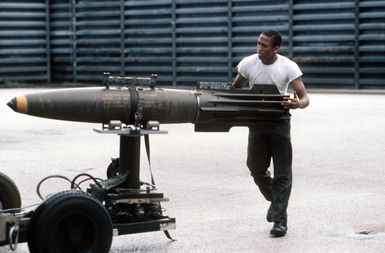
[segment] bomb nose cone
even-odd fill
[[[24,96],[18,96],[9,101],[7,104],[10,108],[16,112],[27,114],[28,112],[28,101],[26,97]]]
[[[12,110],[16,111],[17,105],[17,103],[16,98],[14,98],[7,103],[7,104]]]

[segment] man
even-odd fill
[[[261,121],[250,128],[249,133],[247,165],[255,182],[263,195],[271,204],[266,217],[269,222],[274,222],[274,226],[269,233],[274,236],[282,236],[286,235],[287,229],[287,208],[291,190],[292,180],[292,150],[290,134],[290,114],[288,113],[278,119]],[[290,82],[295,93],[293,98],[289,98],[282,101],[283,108],[288,109],[306,108],[309,104],[309,98],[307,94],[306,89],[301,79],[302,73],[297,64],[285,57],[278,54],[281,43],[281,36],[279,32],[274,30],[264,30],[258,38],[257,53],[243,59],[238,65],[238,73],[233,83],[235,88],[243,88],[247,80],[251,85],[266,84],[276,85],[281,94],[286,94]],[[274,178],[270,178],[270,173],[268,169],[272,158],[274,169]]]

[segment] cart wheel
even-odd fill
[[[90,252],[95,253],[108,253],[112,242],[112,225],[110,217],[107,211],[100,202],[83,192],[71,190],[57,193],[49,198],[40,205],[35,211],[28,226],[28,246],[31,253],[51,253],[55,252],[66,253],[86,253]]]
[[[21,197],[18,189],[16,185],[13,180],[4,174],[0,172],[0,210],[7,209],[16,208],[20,208],[21,206]]]
[[[107,169],[107,178],[110,178],[118,175],[119,171],[119,158],[115,158],[111,160],[113,161],[109,164],[109,165]]]

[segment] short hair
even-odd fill
[[[280,47],[281,45],[282,37],[279,31],[271,29],[266,29],[268,30],[264,30],[261,34],[263,34],[270,38],[271,38],[272,44],[273,47],[277,47],[276,46]]]

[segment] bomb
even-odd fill
[[[61,89],[24,95],[13,98],[7,105],[17,112],[39,117],[61,120],[107,124],[112,121],[119,121],[128,125],[144,125],[150,121],[156,121],[162,124],[195,123],[195,131],[216,132],[225,132],[234,126],[250,126],[262,120],[280,119],[289,117],[288,111],[283,108],[281,104],[285,96],[280,94],[274,85],[256,85],[249,89],[235,89],[231,84],[215,82],[200,82],[195,90],[155,87],[152,79],[147,79],[151,87],[146,86],[142,79],[126,77],[109,77],[108,85],[102,87]],[[124,84],[127,86],[110,86],[115,83]]]

